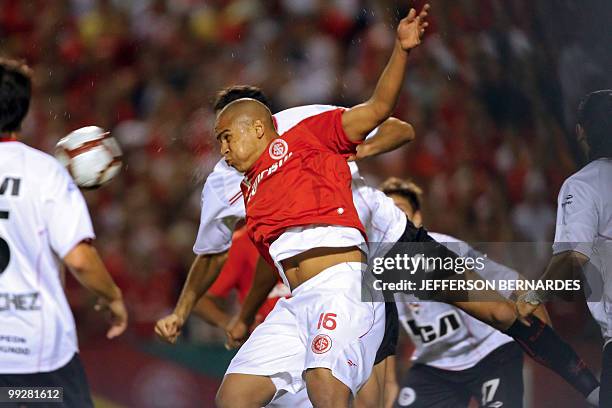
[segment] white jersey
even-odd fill
[[[62,258],[82,240],[94,238],[93,228],[84,199],[65,169],[52,157],[16,141],[0,142],[0,373],[32,373],[53,371],[68,363],[78,349],[75,323],[62,287],[58,262],[56,256]]]
[[[407,302],[408,294],[395,294],[400,322],[410,337],[415,346],[415,351],[412,357],[413,362],[432,366],[440,369],[457,371],[464,370],[474,366],[490,353],[502,345],[512,341],[510,337],[496,330],[455,307],[444,303],[434,302]],[[462,256],[479,256],[468,244],[448,235],[429,233],[432,238]],[[519,277],[516,272],[487,259],[484,271],[478,271],[483,278],[498,279],[502,278],[515,280]]]
[[[237,220],[245,217],[244,203],[240,188],[244,176],[229,165],[223,159],[218,162],[213,171],[208,177],[202,192],[202,209],[199,230],[193,250],[198,255],[219,253],[228,250],[231,245],[232,233]],[[401,237],[406,225],[406,217],[394,204],[392,200],[381,192],[366,185],[360,175],[356,164],[352,161],[349,165],[352,176],[353,199],[360,219],[366,230],[370,243],[395,242]],[[337,108],[329,105],[309,105],[285,110],[273,115],[278,134],[283,134],[306,118]],[[376,253],[369,252],[371,256],[376,256]],[[376,134],[375,130],[368,137]]]
[[[565,181],[559,193],[555,238],[552,252],[556,254],[569,250],[577,251],[590,258],[590,271],[598,275],[604,284],[603,292],[600,300],[598,295],[591,295],[587,303],[592,314],[601,327],[602,332],[606,345],[612,338],[612,315],[608,312],[612,307],[612,159],[599,159],[590,163]]]

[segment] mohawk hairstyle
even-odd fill
[[[394,194],[400,195],[408,200],[415,211],[421,210],[421,207],[423,191],[417,184],[410,180],[405,180],[395,177],[389,178],[380,185],[380,190],[387,195]]]
[[[12,132],[20,130],[22,121],[29,109],[31,93],[32,70],[22,61],[15,60],[4,58],[0,58],[0,132]]]
[[[225,88],[218,92],[214,104],[214,108],[215,112],[219,112],[229,104],[239,99],[248,98],[254,99],[262,103],[270,109],[270,104],[268,98],[260,88],[254,86],[244,85],[236,85]]]

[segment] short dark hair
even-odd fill
[[[410,180],[405,180],[395,177],[390,177],[380,185],[380,190],[387,195],[396,194],[406,198],[410,203],[414,211],[420,211],[421,207],[423,191],[417,184]]]
[[[248,85],[235,85],[223,89],[218,92],[213,106],[216,113],[220,111],[232,102],[239,99],[248,98],[254,99],[262,103],[267,107],[270,108],[270,104],[268,98],[260,88]]]
[[[600,90],[589,94],[581,102],[578,109],[578,122],[584,129],[590,150],[589,159],[593,160],[604,157],[612,157],[612,90]]]
[[[32,74],[30,68],[23,62],[4,58],[0,58],[0,132],[10,132],[19,131],[23,120],[29,109],[31,94],[31,82]]]

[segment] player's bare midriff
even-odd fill
[[[366,262],[364,253],[355,247],[336,248],[324,247],[312,249],[282,261],[280,261],[292,290],[296,288],[303,283],[328,268],[341,263],[350,262]]]

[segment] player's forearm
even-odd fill
[[[377,121],[377,125],[381,123],[391,116],[396,105],[401,91],[405,75],[408,59],[409,51],[403,50],[398,40],[396,40],[393,51],[388,63],[380,77],[376,87],[372,96],[366,103],[370,108]]]
[[[216,304],[215,300],[207,295],[203,295],[199,300],[193,310],[193,312],[204,320],[208,323],[216,327],[220,328],[225,329],[230,320],[230,316],[229,316]]]
[[[408,51],[404,51],[397,40],[392,55],[382,74],[371,98],[367,101],[344,112],[342,119],[342,125],[346,135],[350,140],[357,141],[361,141],[374,129],[390,117],[394,109],[401,91],[408,59]]]
[[[357,147],[356,159],[358,160],[392,151],[414,140],[415,136],[414,128],[410,124],[395,118],[389,118],[379,127],[376,134]]]
[[[186,319],[196,303],[211,286],[217,278],[224,263],[227,256],[227,252],[207,255],[198,255],[191,266],[188,276],[174,311],[177,316]]]
[[[541,278],[542,281],[557,280],[583,280],[583,271],[584,265],[588,263],[589,258],[579,252],[571,251],[566,251],[553,256]],[[543,291],[534,291],[537,293],[537,297],[543,301],[554,294]]]
[[[269,294],[278,282],[276,274],[272,268],[260,257],[258,261],[252,286],[251,287],[243,304],[240,313],[240,320],[249,325],[252,324],[258,311],[266,300]]]
[[[92,292],[110,302],[122,299],[122,293],[108,272],[97,251],[93,245],[86,243],[80,243],[63,258],[66,265],[80,283],[83,286]]]

